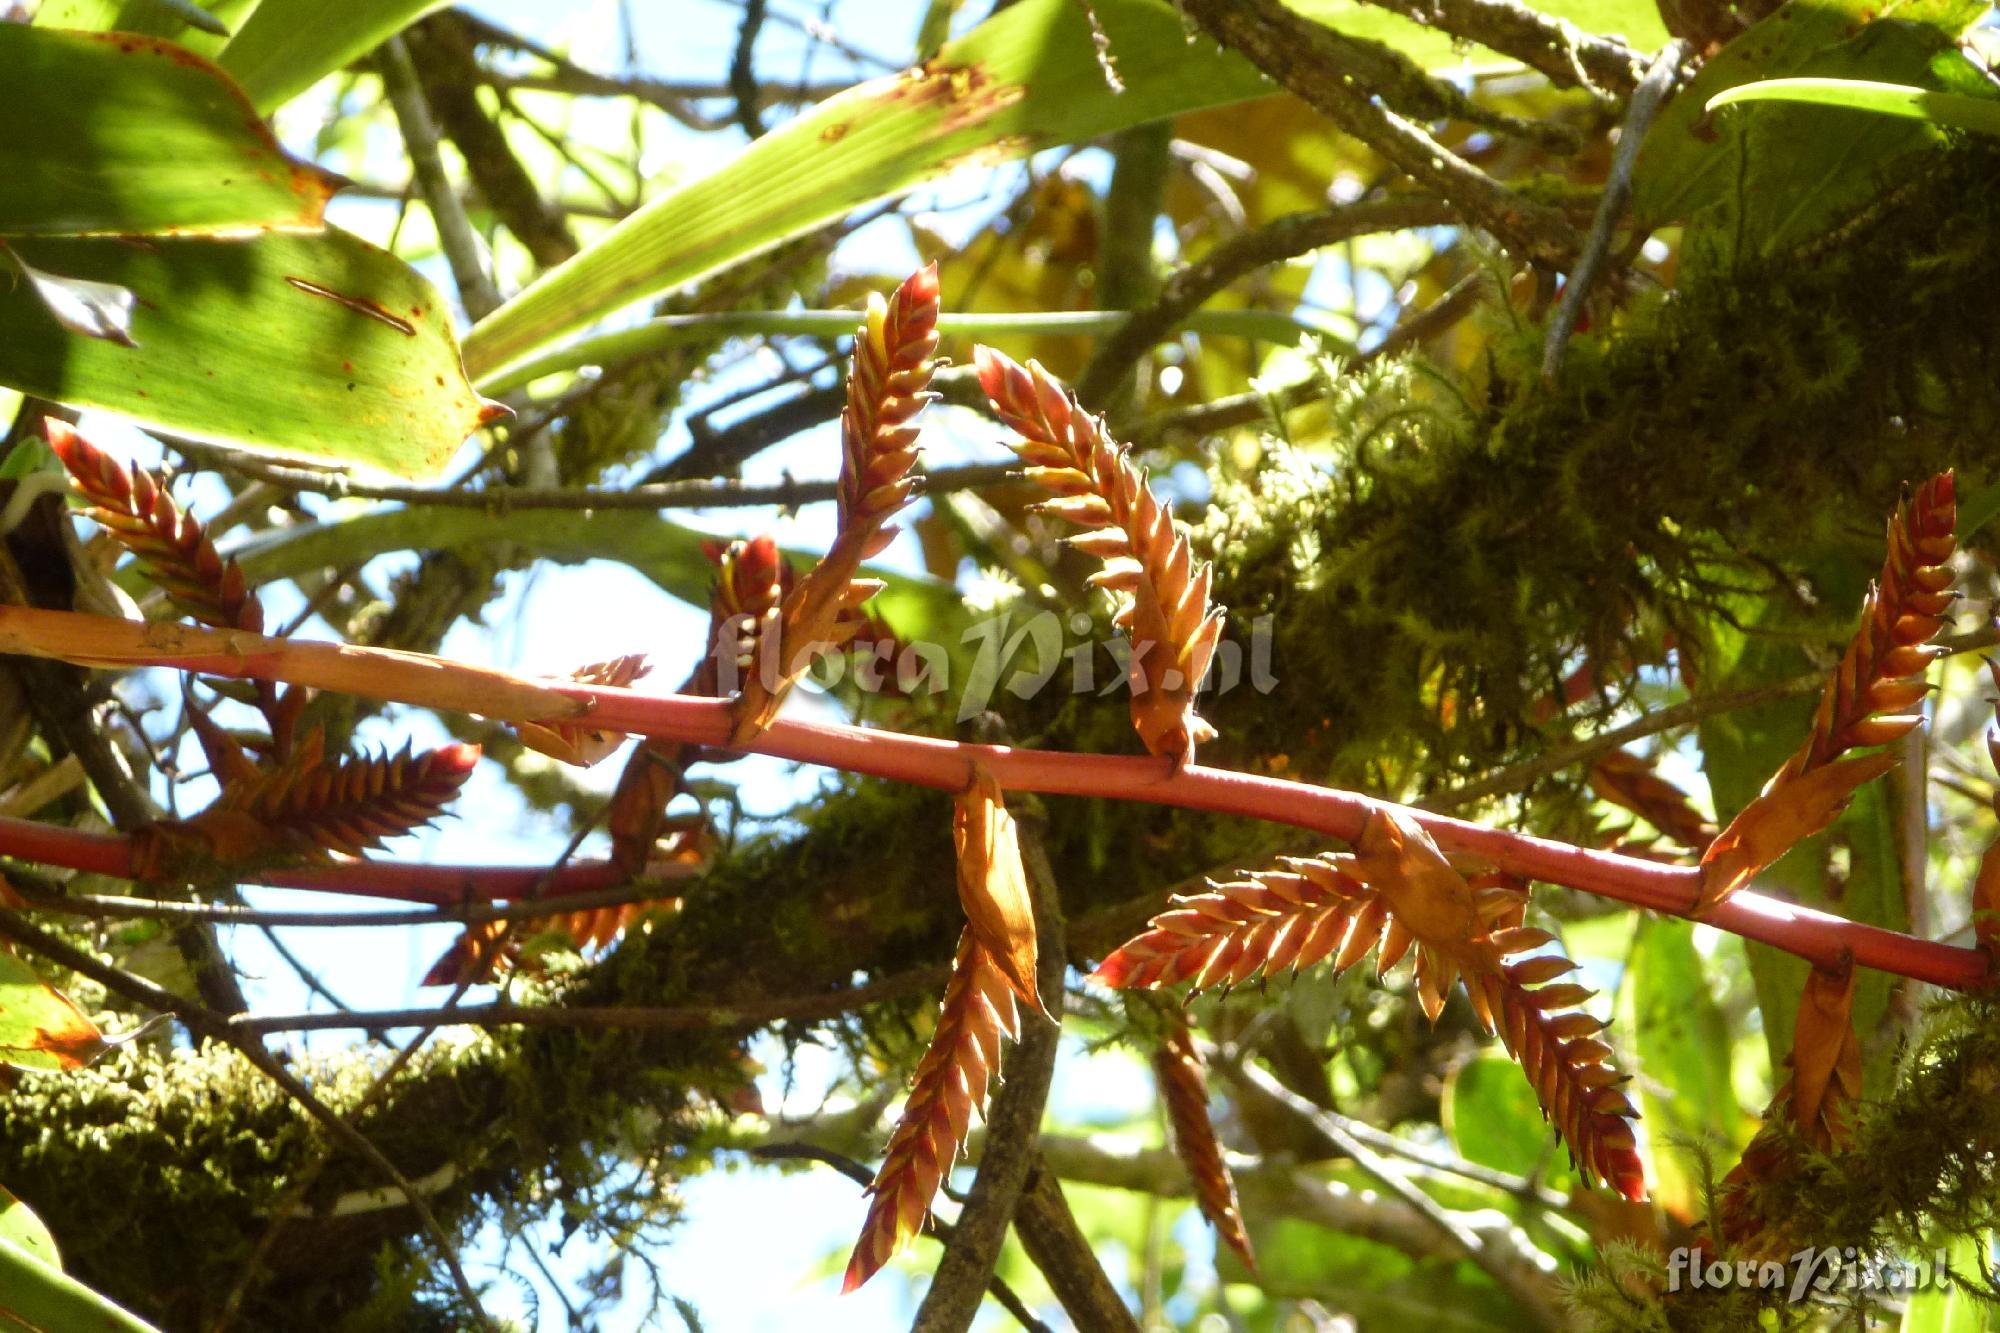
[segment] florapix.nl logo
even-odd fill
[[[1099,636],[1099,624],[1086,614],[1042,610],[1025,616],[1003,609],[966,625],[955,644],[874,636],[855,646],[824,642],[804,646],[811,663],[803,681],[831,691],[849,678],[861,692],[908,696],[945,694],[956,689],[956,719],[962,723],[989,711],[1002,692],[1024,701],[1052,688],[1078,695],[1110,696],[1153,689],[1176,690],[1187,684],[1170,663],[1155,676],[1151,668],[1158,654],[1172,651],[1169,645],[1119,634]],[[715,637],[717,677],[722,695],[733,694],[752,673],[769,688],[778,689],[785,674],[783,659],[799,651],[774,633],[757,633],[751,616],[733,616]],[[1274,616],[1250,618],[1245,629],[1221,639],[1199,692],[1215,697],[1245,686],[1268,695],[1278,683],[1273,666]],[[741,656],[729,646],[754,641],[754,650]]]

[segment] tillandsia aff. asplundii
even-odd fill
[[[953,791],[957,890],[966,921],[932,1035],[875,1180],[846,1285],[863,1283],[920,1229],[1020,1024],[1061,1019],[1064,997],[1041,968],[1040,885],[1031,879],[1008,793],[1032,791],[1146,801],[1290,823],[1347,845],[1238,875],[1178,901],[1100,963],[1093,980],[1117,989],[1215,991],[1324,962],[1339,972],[1374,954],[1378,976],[1408,959],[1418,1007],[1435,1022],[1455,991],[1516,1059],[1584,1180],[1636,1200],[1646,1192],[1632,1109],[1598,1019],[1550,932],[1526,923],[1529,881],[1548,881],[1687,916],[1790,950],[1814,963],[1771,1122],[1726,1181],[1716,1243],[1752,1250],[1785,1231],[1762,1205],[1770,1182],[1844,1147],[1860,1084],[1852,1010],[1854,968],[1865,965],[1965,990],[1988,984],[2000,901],[1996,855],[1974,891],[1976,951],[1774,904],[1746,882],[1833,818],[1857,787],[1896,762],[1887,746],[1920,724],[1926,672],[1950,606],[1955,488],[1949,473],[1926,482],[1895,512],[1883,572],[1799,750],[1719,835],[1670,785],[1629,756],[1600,759],[1592,785],[1687,849],[1627,855],[1480,826],[1334,789],[1196,765],[1192,748],[1213,733],[1192,707],[1223,626],[1206,567],[1124,448],[1046,371],[979,349],[979,380],[1034,478],[1055,494],[1044,511],[1079,525],[1071,543],[1108,562],[1094,584],[1112,593],[1131,644],[1132,721],[1150,756],[1073,755],[778,720],[777,707],[810,658],[860,633],[859,607],[876,586],[859,572],[913,493],[917,427],[937,349],[936,275],[926,269],[871,306],[857,338],[843,431],[839,536],[815,568],[795,575],[768,537],[718,547],[710,640],[677,697],[637,691],[645,663],[626,657],[540,683],[441,659],[265,638],[254,591],[156,480],[129,470],[57,423],[48,432],[100,521],[204,628],[135,626],[71,612],[0,608],[8,649],[96,665],[155,665],[254,682],[270,735],[238,739],[189,696],[187,718],[223,791],[210,809],[114,840],[0,820],[0,852],[103,872],[198,881],[279,861],[343,864],[437,815],[473,767],[471,746],[384,758],[323,755],[317,730],[294,735],[310,686],[478,712],[522,725],[524,739],[571,763],[602,759],[620,734],[643,737],[608,806],[615,876],[638,877],[663,856],[701,856],[701,824],[663,838],[688,765],[755,751]],[[1198,1042],[1182,1019],[1169,1024],[1155,1064],[1179,1148],[1206,1216],[1249,1259],[1249,1230],[1206,1108]],[[625,903],[571,913],[553,901],[529,929],[563,928],[584,947],[601,946],[632,919]],[[488,975],[507,931],[482,927],[442,978],[460,983]],[[527,880],[477,872],[453,881],[458,897],[519,897]],[[362,861],[382,881],[422,868]]]

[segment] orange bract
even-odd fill
[[[1954,476],[1949,471],[1932,478],[1898,508],[1888,523],[1887,552],[1879,581],[1864,598],[1862,621],[1822,693],[1806,741],[1710,844],[1704,855],[1699,907],[1703,911],[1723,901],[1802,839],[1816,833],[1838,815],[1853,790],[1897,762],[1893,754],[1853,762],[1839,777],[1821,777],[1848,748],[1890,744],[1922,724],[1921,702],[1930,688],[1923,678],[1926,668],[1945,651],[1932,643],[1955,596],[1950,590],[1956,514]]]
[[[998,1074],[1004,1040],[1019,1037],[1018,1020],[1011,983],[970,927],[963,932],[932,1040],[916,1069],[905,1109],[888,1142],[884,1162],[869,1189],[873,1199],[845,1276],[843,1291],[858,1289],[913,1237],[923,1224],[939,1186],[963,1149],[973,1114],[983,1110],[990,1080]]]
[[[975,764],[973,784],[956,798],[953,823],[958,893],[970,928],[1021,1000],[1040,1012],[1043,1007],[1037,991],[1037,936],[1033,908],[1013,817],[1005,808],[1000,787],[987,770]]]
[[[1187,1024],[1176,1020],[1154,1056],[1153,1064],[1161,1096],[1172,1128],[1172,1141],[1176,1152],[1189,1173],[1199,1208],[1218,1234],[1254,1271],[1255,1259],[1238,1202],[1234,1181],[1225,1162],[1208,1110],[1208,1089],[1201,1058]]]
[[[1283,869],[1263,871],[1178,902],[1103,962],[1092,978],[1117,988],[1161,987],[1187,981],[1197,990],[1330,959],[1337,973],[1376,951],[1378,977],[1412,953],[1419,1003],[1434,1022],[1453,983],[1461,978],[1480,1025],[1497,1035],[1528,1074],[1545,1114],[1558,1129],[1585,1179],[1603,1181],[1630,1198],[1642,1198],[1646,1187],[1629,1120],[1637,1114],[1617,1086],[1624,1079],[1608,1062],[1611,1048],[1595,1038],[1605,1022],[1577,1009],[1593,992],[1557,979],[1575,966],[1547,949],[1554,937],[1519,923],[1523,898],[1509,883],[1476,889],[1453,869],[1420,827],[1398,812],[1382,810],[1371,817],[1354,853],[1282,861]]]
[[[937,343],[938,283],[934,264],[909,277],[888,301],[872,295],[866,317],[856,336],[843,415],[838,534],[823,559],[786,596],[772,626],[761,629],[756,663],[744,678],[735,702],[732,740],[739,745],[767,727],[792,684],[807,670],[816,654],[846,645],[866,622],[855,611],[882,587],[879,581],[857,577],[862,561],[880,552],[894,535],[884,525],[907,504],[916,483],[910,472],[916,458],[918,431],[911,421],[936,395],[929,391]]]
[[[1214,737],[1214,729],[1194,711],[1194,699],[1220,639],[1224,614],[1210,603],[1211,566],[1193,558],[1191,548],[1122,446],[1111,440],[1100,420],[1084,411],[1073,395],[1034,361],[1024,367],[983,345],[975,353],[981,386],[1001,420],[1024,438],[1012,446],[1028,467],[1029,475],[1057,496],[1037,508],[1087,529],[1068,540],[1107,564],[1090,582],[1115,594],[1120,604],[1114,622],[1129,633],[1132,649],[1127,671],[1134,725],[1150,751],[1187,761],[1197,743]]]
[[[471,773],[481,752],[476,745],[453,744],[419,754],[322,758],[316,735],[288,763],[225,783],[221,796],[207,809],[187,820],[160,821],[137,830],[133,836],[133,872],[144,880],[172,874],[177,862],[192,855],[229,861],[268,855],[329,861],[334,855],[358,856],[391,837],[409,833],[439,817]]]

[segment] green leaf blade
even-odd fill
[[[222,49],[218,62],[235,77],[260,113],[266,115],[328,74],[360,57],[432,9],[441,8],[447,0],[290,0],[262,0]]]
[[[92,33],[0,23],[0,69],[8,70],[9,130],[0,140],[0,235],[239,235],[267,231],[314,231],[322,227],[324,206],[341,179],[284,153],[242,94],[214,64],[168,41],[129,33]]]
[[[494,414],[465,381],[448,312],[434,287],[394,256],[335,228],[318,235],[268,235],[249,241],[170,239],[136,245],[110,240],[45,240],[15,243],[26,261],[51,273],[128,287],[137,298],[128,348],[64,331],[24,284],[0,291],[0,383],[56,401],[113,412],[145,425],[191,437],[302,458],[359,463],[410,479],[436,476],[467,437]]]
[[[1706,104],[1709,112],[1728,105],[1764,101],[1799,103],[1847,109],[1927,123],[1936,126],[2000,134],[2000,99],[1974,97],[1905,85],[1855,79],[1801,77],[1766,80],[1734,87],[1716,95]]]
[[[947,46],[928,67],[857,86],[759,140],[721,169],[647,205],[582,254],[547,274],[476,326],[466,341],[467,368],[482,381],[551,342],[622,308],[707,274],[875,200],[900,194],[959,165],[1004,160],[1186,111],[1254,98],[1272,91],[1267,79],[1237,56],[1188,39],[1177,13],[1157,0],[1101,0],[1095,7],[1115,49],[1124,93],[1107,88],[1083,13],[1073,0],[1023,0]]]

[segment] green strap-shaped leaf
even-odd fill
[[[156,1333],[152,1326],[23,1249],[0,1238],[0,1333],[22,1330],[35,1333]]]
[[[963,163],[1010,158],[1190,110],[1244,100],[1273,91],[1267,79],[1239,57],[1188,35],[1175,11],[1159,0],[1093,0],[1126,90],[1115,94],[1106,84],[1083,8],[1073,0],[1022,0],[951,43],[926,68],[861,84],[755,142],[716,172],[654,201],[576,257],[549,273],[478,324],[466,340],[467,366],[480,379],[609,313],[723,267],[874,200],[898,194]]]
[[[14,1245],[46,1265],[58,1269],[62,1267],[59,1251],[52,1235],[38,1216],[5,1188],[0,1188],[0,1240]]]
[[[492,511],[465,508],[383,507],[339,521],[278,532],[252,540],[231,551],[252,583],[268,582],[397,550],[427,550],[505,541],[552,561],[571,563],[595,559],[615,560],[638,570],[675,598],[706,607],[716,567],[702,549],[709,535],[643,510],[526,510],[507,512],[501,504]],[[889,585],[869,603],[902,638],[930,638],[956,650],[968,618],[958,594],[947,582],[869,567],[865,572]],[[794,554],[800,562],[816,558],[816,553]]]
[[[374,47],[432,9],[441,8],[447,0],[262,0],[220,52],[219,63],[235,77],[260,113],[267,114],[329,74],[371,51]]]
[[[245,242],[174,238],[143,242],[49,239],[13,243],[26,261],[49,274],[116,284],[135,294],[130,348],[62,330],[25,283],[0,284],[0,383],[60,402],[112,411],[147,425],[187,436],[302,457],[357,462],[413,479],[434,476],[490,411],[464,379],[447,309],[435,289],[401,260],[342,231],[333,228],[317,235],[269,235]]]
[[[1986,10],[1983,0],[1827,0],[1823,3],[1784,5],[1709,58],[1689,86],[1668,105],[1647,136],[1635,172],[1633,214],[1645,229],[1684,221],[1696,224],[1693,257],[1725,263],[1771,254],[1817,235],[1878,192],[1885,163],[1935,144],[1936,132],[1904,121],[1851,119],[1836,130],[1810,109],[1776,106],[1711,118],[1709,102],[1732,88],[1781,76],[1889,78],[1950,88],[1979,86],[1984,77],[1955,47],[1960,34]]]
[[[50,1072],[77,1068],[89,1063],[109,1046],[95,1025],[69,999],[43,982],[32,969],[10,952],[0,951],[0,1063],[21,1069]]]
[[[1940,92],[1908,85],[1840,78],[1788,78],[1761,81],[1729,89],[1713,97],[1708,104],[1709,111],[1732,104],[1759,101],[1795,102],[1851,109],[1945,127],[2000,134],[2000,99]]]
[[[0,22],[0,69],[6,70],[7,128],[0,141],[0,235],[243,234],[275,230],[317,230],[338,177],[285,155],[250,105],[224,74],[207,60],[164,40],[127,33],[76,32]]]
[[[1655,1196],[1669,1209],[1681,1208],[1696,1216],[1704,1205],[1697,1149],[1719,1144],[1734,1150],[1746,1135],[1746,1125],[1731,1082],[1732,1032],[1715,999],[1689,921],[1650,917],[1638,924],[1617,999],[1618,1030],[1628,1035],[1638,1101],[1652,1154],[1650,1178]]]

